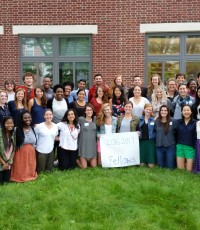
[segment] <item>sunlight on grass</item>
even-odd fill
[[[95,168],[97,169],[77,170],[63,172],[55,171],[51,173],[42,175],[35,181],[22,184],[12,183],[1,187],[0,194],[1,215],[0,216],[0,229],[105,229],[194,229],[199,229],[200,223],[199,193],[200,181],[199,175],[195,175],[182,171],[176,170],[172,171],[165,169],[154,168],[154,169],[135,167],[128,168],[108,169]]]

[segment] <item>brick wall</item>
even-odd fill
[[[19,57],[18,36],[12,35],[12,25],[54,25],[87,24],[98,24],[98,34],[93,36],[93,75],[100,71],[106,78],[106,83],[110,84],[111,80],[118,74],[124,75],[126,85],[130,86],[131,82],[131,75],[138,74],[144,77],[145,69],[145,63],[144,59],[145,53],[145,35],[139,32],[140,23],[192,22],[198,22],[199,18],[200,4],[198,0],[158,0],[109,0],[105,1],[97,0],[51,0],[47,1],[35,0],[0,0],[0,25],[4,27],[4,35],[0,35],[0,84],[2,87],[2,83],[5,78],[12,78],[19,82]]]

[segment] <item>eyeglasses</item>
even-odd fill
[[[7,82],[6,85],[13,85],[13,83],[11,82]]]

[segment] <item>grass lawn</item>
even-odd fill
[[[27,229],[60,229],[58,230],[75,229],[117,229],[121,230],[132,229],[189,229],[191,230],[200,229],[200,176],[177,170],[172,171],[165,169],[154,168],[154,169],[135,167],[127,167],[129,168],[106,169],[99,168],[83,170],[78,169],[71,171],[61,172],[56,170],[51,173],[40,175],[36,181],[25,183],[12,183],[0,187],[0,229],[18,229],[22,230]]]

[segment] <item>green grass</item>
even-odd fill
[[[64,172],[56,171],[46,174],[40,175],[36,181],[24,183],[11,183],[0,187],[0,229],[55,229],[63,230],[68,229],[72,230],[81,229],[120,229],[168,229],[172,230],[183,229],[200,229],[200,176],[177,170],[172,171],[165,169],[154,168],[154,169],[135,167],[128,168],[108,169],[103,169],[99,168],[83,170],[78,169]]]

